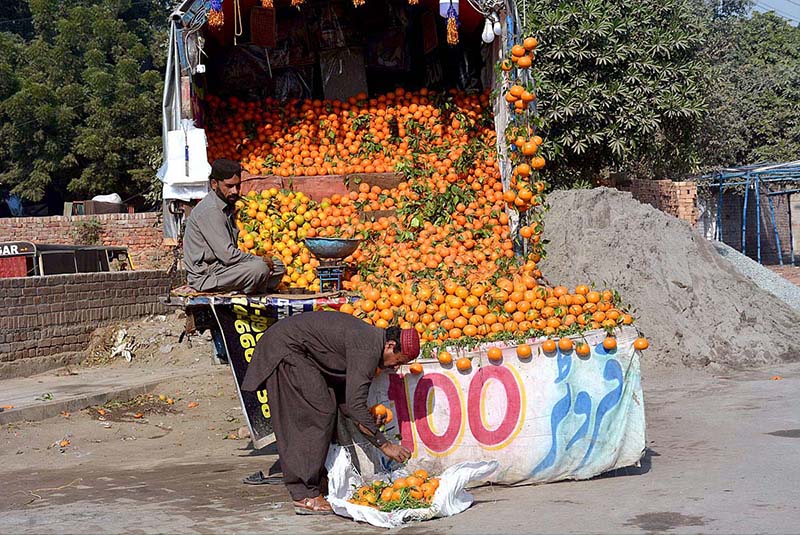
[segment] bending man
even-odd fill
[[[418,333],[414,329],[402,330],[396,327],[385,329],[374,327],[350,315],[337,312],[308,312],[281,320],[267,330],[257,345],[242,385],[242,390],[255,391],[266,381],[274,429],[284,482],[292,497],[296,514],[329,514],[333,511],[322,495],[321,485],[325,476],[324,462],[336,427],[337,408],[354,422],[365,437],[388,457],[399,462],[405,462],[412,453],[400,445],[390,443],[377,427],[383,422],[372,417],[367,406],[367,396],[377,368],[395,368],[416,358],[420,349]]]

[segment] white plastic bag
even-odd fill
[[[340,446],[332,445],[329,450],[326,465],[328,472],[328,500],[336,514],[379,527],[392,528],[402,526],[412,521],[428,520],[433,518],[452,516],[465,510],[473,503],[473,497],[464,489],[470,481],[485,479],[497,469],[500,464],[496,461],[461,462],[448,468],[439,476],[440,483],[430,507],[421,509],[409,509],[387,512],[349,502],[355,487],[363,486],[364,481],[353,465],[348,451]],[[406,470],[402,468],[382,477],[392,479],[409,476]]]

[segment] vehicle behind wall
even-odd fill
[[[132,270],[132,266],[127,247],[36,244],[24,241],[0,242],[0,278],[38,276],[77,273],[88,273]]]

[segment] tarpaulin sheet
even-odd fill
[[[381,374],[372,385],[369,404],[384,403],[395,415],[387,430],[387,436],[399,436],[401,443],[414,453],[408,464],[410,469],[422,468],[436,474],[456,463],[481,459],[497,459],[501,465],[488,481],[508,484],[549,482],[567,479],[587,479],[608,471],[637,464],[645,450],[645,421],[638,352],[633,349],[636,330],[627,329],[617,335],[618,348],[610,353],[603,348],[604,331],[594,331],[584,336],[592,349],[591,356],[579,357],[573,351],[548,354],[541,350],[541,340],[530,340],[532,358],[520,359],[516,353],[516,344],[500,343],[486,344],[462,355],[472,357],[472,369],[462,373],[453,366],[442,367],[435,359],[424,361],[422,374],[416,375],[406,372]],[[397,466],[365,441],[349,424],[346,430],[353,443],[350,448],[362,475],[390,471]],[[503,360],[496,364],[487,359],[487,350],[494,346],[503,348]],[[461,355],[453,350],[454,359]]]

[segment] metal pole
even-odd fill
[[[759,174],[756,173],[754,181],[754,187],[756,206],[757,234],[757,259],[760,264],[762,260],[761,257],[761,223],[760,200],[760,189]]]
[[[791,190],[785,190],[773,192],[769,192],[767,195],[771,196],[782,195],[787,195],[787,196],[793,193],[800,193],[800,189],[795,189]]]
[[[776,242],[777,252],[780,266],[783,266],[782,251],[780,240],[779,232],[777,227],[774,209],[774,205],[772,201],[772,197],[767,194],[767,198],[770,212],[771,220],[773,227],[774,235]]]
[[[793,228],[791,202],[791,193],[787,197],[788,212],[789,220],[789,235],[790,255],[792,266],[795,266],[794,242],[793,235]]]
[[[741,252],[746,255],[746,232],[747,210],[748,199],[750,180],[750,176],[748,172],[747,178],[747,182],[745,188],[744,196],[742,217],[741,238]]]
[[[720,182],[718,195],[717,218],[716,232],[717,240],[721,242],[723,241],[722,234],[722,224],[723,188],[723,184],[721,179]]]

